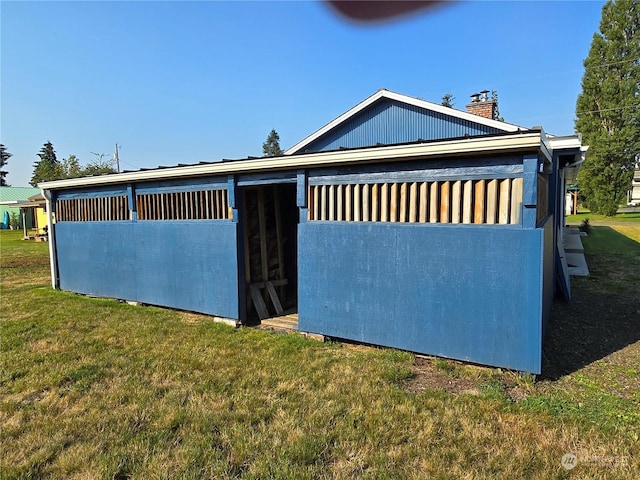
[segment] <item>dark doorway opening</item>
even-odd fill
[[[243,233],[247,323],[255,324],[266,318],[297,313],[297,227],[299,220],[299,211],[296,205],[296,184],[279,184],[243,188]]]

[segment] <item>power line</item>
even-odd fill
[[[576,112],[576,115],[590,113],[600,113],[609,111],[613,111],[622,110],[634,107],[634,105],[630,105],[628,106],[618,107],[606,109],[587,111]],[[639,105],[635,105],[635,107],[639,107]]]

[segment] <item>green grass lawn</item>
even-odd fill
[[[554,306],[543,375],[538,381],[515,373],[439,359],[423,359],[391,349],[313,341],[294,334],[286,335],[250,328],[237,329],[212,322],[208,317],[158,308],[133,306],[113,300],[88,298],[50,288],[47,244],[21,241],[19,232],[0,231],[1,265],[0,478],[126,479],[410,478],[419,479],[535,478],[639,479],[640,472],[640,306],[637,300],[638,284],[628,284],[623,275],[639,275],[638,249],[629,251],[624,239],[616,239],[615,254],[602,247],[618,232],[596,231],[585,242],[594,276],[573,282],[574,303]],[[568,453],[576,454],[579,463],[572,471],[561,467],[561,458]],[[620,270],[603,288],[601,281],[612,271],[611,259]],[[623,323],[615,304],[630,314]],[[625,335],[607,337],[609,330]]]
[[[640,222],[640,211],[634,212],[619,213],[611,217],[607,217],[603,215],[596,214],[586,211],[581,211],[576,215],[570,215],[566,217],[567,224],[579,224],[587,219],[590,223],[605,222]]]

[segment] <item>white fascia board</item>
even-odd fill
[[[295,155],[287,155],[220,163],[205,164],[131,172],[44,182],[38,185],[44,190],[119,184],[133,182],[164,180],[202,176],[223,175],[273,171],[291,170],[387,161],[398,161],[436,158],[446,156],[452,156],[539,150],[541,143],[540,131],[506,136],[483,138],[461,139],[429,143],[376,147],[353,150],[344,150]]]
[[[528,129],[519,126],[486,118],[459,110],[387,90],[381,89],[323,127],[305,138],[284,152],[286,156],[297,152],[307,145],[363,110],[376,101],[381,98],[386,98],[454,117],[499,129],[506,132],[515,132]]]
[[[553,150],[579,148],[583,147],[579,135],[570,135],[568,136],[548,136],[547,140],[549,147]]]

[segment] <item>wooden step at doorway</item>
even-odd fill
[[[266,318],[261,320],[261,328],[272,328],[277,330],[294,331],[298,331],[298,313],[292,313],[290,314],[276,317]]]

